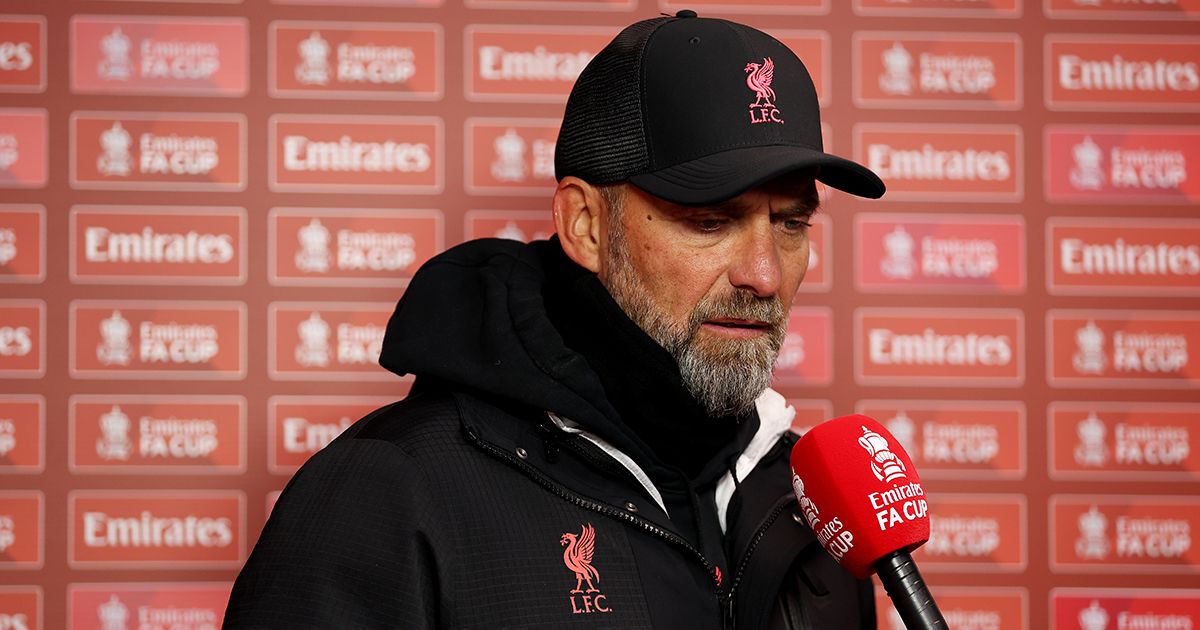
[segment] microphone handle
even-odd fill
[[[946,630],[948,626],[930,593],[909,553],[905,551],[896,551],[875,562],[874,566],[881,581],[894,606],[908,630]]]

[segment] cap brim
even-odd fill
[[[774,145],[733,149],[687,162],[649,173],[632,176],[629,181],[649,193],[672,202],[687,205],[699,205],[719,203],[732,198],[756,186],[789,172],[810,167],[818,167],[817,180],[833,188],[861,197],[877,199],[885,193],[885,185],[875,173],[858,163],[812,149],[785,145]]]

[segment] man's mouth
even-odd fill
[[[752,336],[757,336],[768,331],[772,327],[768,323],[757,320],[753,320],[732,318],[718,318],[704,321],[704,325],[714,331],[739,337]]]
[[[749,320],[726,318],[709,320],[706,323],[729,328],[744,328],[764,330],[770,326],[767,323],[755,320]]]

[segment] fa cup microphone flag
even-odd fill
[[[843,567],[860,579],[877,572],[907,628],[947,628],[944,621],[909,554],[927,541],[930,534],[928,507],[924,491],[912,461],[896,439],[877,421],[862,415],[850,415],[823,422],[804,434],[791,453],[792,481],[801,512],[823,546]]]

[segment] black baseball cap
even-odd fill
[[[672,16],[643,20],[624,29],[583,70],[570,93],[556,146],[555,161],[556,179],[574,175],[595,185],[627,181],[660,198],[686,205],[717,204],[785,173],[816,166],[818,180],[829,186],[861,197],[880,198],[886,189],[879,177],[865,166],[824,152],[815,86],[802,61],[782,43],[761,31],[723,19],[699,18],[694,11],[682,10]]]

